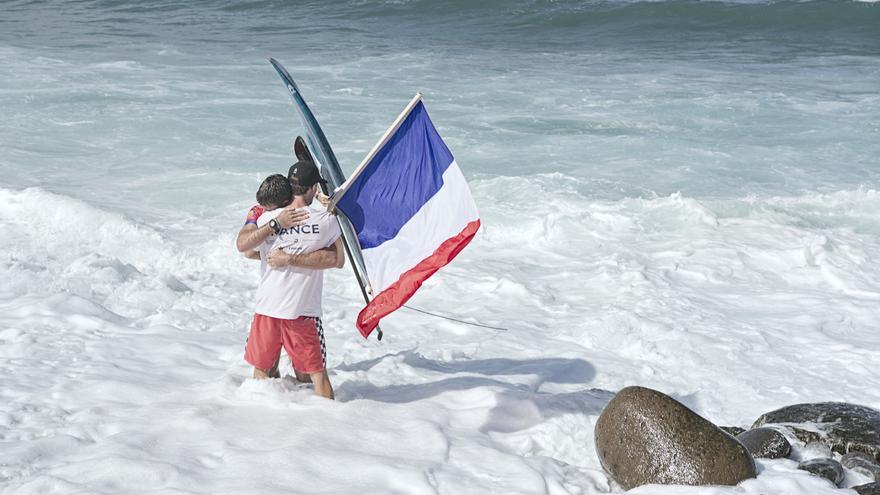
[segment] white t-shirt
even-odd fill
[[[282,230],[278,235],[272,234],[258,248],[261,259],[261,278],[256,295],[256,314],[283,319],[295,319],[301,316],[320,317],[323,282],[323,271],[290,266],[279,269],[271,269],[265,260],[272,249],[283,249],[286,253],[303,254],[332,246],[341,234],[337,218],[328,212],[306,207],[310,215],[307,221],[302,225]],[[258,227],[262,227],[282,212],[281,208],[264,212],[257,220]]]

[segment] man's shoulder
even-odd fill
[[[325,223],[336,223],[336,216],[333,214],[323,209],[311,208],[310,213],[310,219],[314,221]]]
[[[272,219],[278,216],[284,208],[277,208],[279,209],[265,211],[258,217],[256,222],[258,227],[261,227],[266,224]]]
[[[251,207],[247,213],[245,225],[250,224],[256,224],[259,217],[265,212],[265,208],[258,204]]]
[[[325,210],[316,209],[312,209],[310,216],[310,220],[322,226],[324,231],[338,234],[340,231],[337,216]]]

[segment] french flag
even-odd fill
[[[372,294],[371,300],[358,316],[356,324],[361,334],[366,338],[378,324],[380,319],[402,306],[432,274],[451,261],[474,237],[480,226],[478,212],[467,183],[456,161],[432,124],[419,93],[411,102],[348,180],[334,194],[333,203],[352,223],[360,244]]]

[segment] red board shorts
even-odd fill
[[[320,319],[315,317],[300,317],[296,319],[279,319],[255,313],[247,341],[245,353],[245,360],[258,369],[269,370],[276,362],[282,347],[286,350],[291,359],[295,370],[305,373],[316,373],[324,370],[326,354],[322,325]]]

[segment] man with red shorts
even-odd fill
[[[274,233],[268,224],[258,227],[257,220],[265,211],[283,207],[285,211],[275,218],[282,228],[286,228],[301,225],[309,216],[307,209],[291,207],[292,191],[284,176],[278,174],[265,179],[256,193],[257,204],[248,211],[245,222],[236,238],[236,247],[247,258],[261,261],[260,253],[256,248]],[[316,269],[326,269],[336,267],[339,260],[343,258],[344,253],[334,248],[329,248],[293,256],[284,256],[280,250],[270,253],[265,263],[261,264],[261,274],[267,269],[267,265],[273,268],[280,268],[287,265]],[[278,368],[280,353],[274,365],[268,372],[270,378],[281,378]],[[301,382],[311,382],[310,376],[296,371],[296,379]],[[326,207],[330,199],[318,192],[317,200]]]
[[[277,189],[277,196],[273,198],[273,204],[281,207],[261,213],[257,221],[258,231],[268,225],[272,233],[257,247],[263,264],[270,264],[272,268],[264,267],[256,295],[257,305],[246,348],[245,359],[254,366],[254,378],[267,378],[282,348],[287,352],[298,375],[308,375],[315,387],[316,394],[333,399],[333,390],[326,371],[324,338],[320,319],[323,282],[323,270],[291,265],[296,257],[331,247],[341,254],[341,234],[336,217],[325,210],[313,209],[311,204],[317,192],[318,184],[324,182],[313,162],[300,161],[290,168],[289,177],[273,176],[265,180]],[[309,215],[303,224],[284,228],[277,218],[291,208],[303,210]],[[283,197],[284,184],[278,178],[289,180],[293,200],[287,204]],[[341,267],[345,257],[338,255],[336,267]]]

